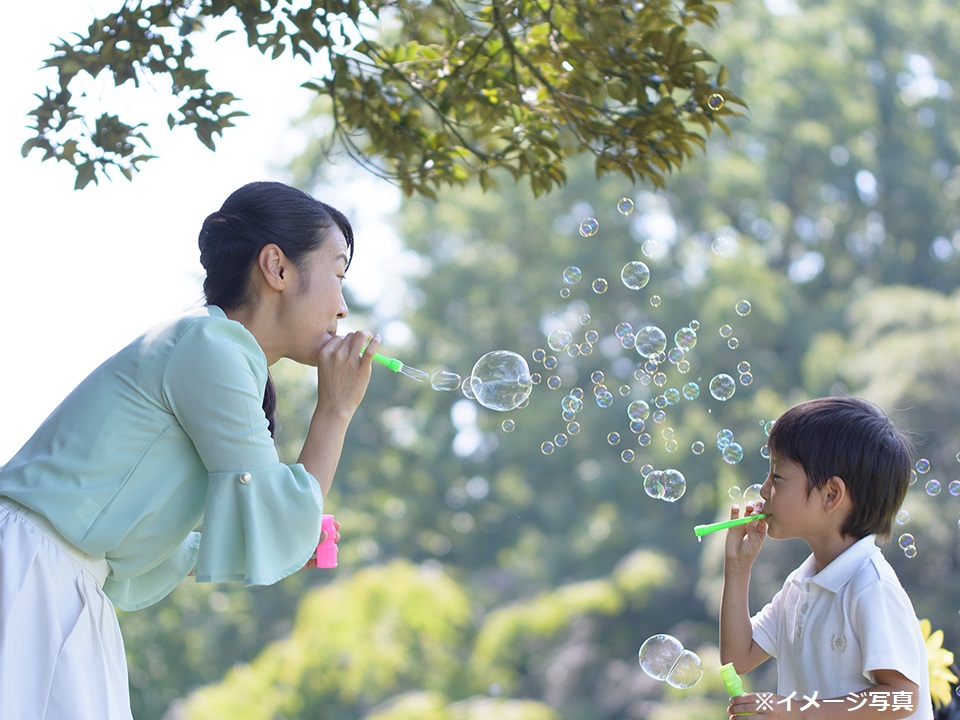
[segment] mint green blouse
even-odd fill
[[[116,606],[124,610],[140,609],[164,597],[193,570],[200,582],[240,581],[247,585],[271,584],[303,567],[314,552],[320,533],[323,501],[319,483],[301,464],[281,464],[261,405],[267,377],[266,358],[253,336],[216,306],[206,306],[151,329],[98,367],[55,409],[18,453],[0,471],[0,493],[46,517],[67,540],[91,557],[107,559],[111,570],[103,588]]]

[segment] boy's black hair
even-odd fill
[[[876,405],[859,398],[847,396],[818,398],[795,405],[777,419],[769,435],[768,444],[771,453],[799,464],[806,474],[809,482],[808,493],[823,486],[830,477],[837,476],[843,479],[853,504],[853,509],[841,529],[841,534],[859,538],[875,533],[882,540],[890,535],[893,521],[902,504],[909,485],[912,467],[912,452],[908,439]]]

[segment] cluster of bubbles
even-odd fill
[[[898,544],[906,558],[915,558],[918,553],[915,536],[909,532],[905,532],[898,537]],[[910,485],[913,486],[917,484],[921,477],[928,475],[932,468],[932,464],[928,458],[920,458],[915,464],[911,472]],[[925,494],[931,497],[937,497],[942,493],[943,486],[940,480],[933,478],[923,479],[923,487]],[[911,518],[908,509],[901,508],[896,516],[896,523],[902,526],[907,524]],[[947,484],[947,491],[953,497],[960,497],[960,480],[953,480]],[[960,453],[957,453],[957,461],[960,462]],[[958,529],[960,529],[960,519],[958,519]]]
[[[656,324],[649,322],[635,328],[628,322],[619,322],[612,333],[625,352],[634,353],[637,365],[633,377],[641,386],[657,388],[650,399],[629,401],[627,423],[639,446],[646,447],[653,441],[647,424],[660,425],[665,422],[670,407],[683,401],[692,402],[701,396],[703,378],[691,379],[669,387],[667,372],[673,365],[680,374],[691,373],[691,353],[697,344],[701,324],[694,318],[670,335]],[[537,348],[532,354],[533,362],[543,366],[543,375],[538,370],[532,374],[533,385],[544,383],[549,390],[560,390],[563,384],[558,369],[560,355],[581,358],[591,355],[601,338],[600,332],[590,327],[592,319],[587,311],[578,316],[580,326],[587,328],[580,338],[568,329],[555,329],[547,335],[547,349]],[[568,444],[570,436],[578,434],[580,426],[575,416],[586,404],[584,388],[576,387],[564,394],[560,403],[561,414],[567,429],[541,444],[541,452],[549,455]],[[605,409],[614,406],[617,396],[628,399],[634,392],[629,384],[620,384],[614,388],[609,387],[602,370],[595,370],[591,375],[593,400],[597,407]],[[620,269],[622,285],[633,292],[646,287],[652,278],[649,266],[643,260],[631,260]],[[730,400],[738,389],[738,380],[729,372],[716,372],[707,383],[706,388],[713,399],[722,402]],[[561,298],[569,298],[572,288],[581,282],[584,275],[578,266],[569,266],[562,271]],[[735,443],[717,444],[727,462],[735,463],[743,459],[742,447]],[[740,386],[749,386],[754,381],[750,362],[743,360],[738,363],[736,371]],[[658,475],[649,478],[651,496],[661,496],[656,489],[663,485],[669,488],[677,471],[660,471],[668,474],[667,481]],[[589,216],[580,223],[580,234],[589,238],[599,232],[599,221]],[[739,343],[729,323],[720,327],[720,334],[730,349],[738,349]],[[679,444],[673,429],[667,426],[661,432],[667,451],[674,452]],[[593,280],[591,286],[595,294],[603,294],[610,288],[607,280],[601,277]],[[750,314],[753,305],[743,298],[733,308],[741,318]],[[616,206],[621,214],[628,215],[634,210],[634,202],[623,197]],[[620,451],[623,462],[634,462],[636,450],[629,447]],[[610,432],[607,439],[610,445],[619,445],[623,436],[618,432]],[[700,455],[706,447],[702,441],[695,441],[690,449]],[[651,307],[657,307],[662,300],[654,293],[650,298]],[[667,490],[664,499],[673,495]]]
[[[684,648],[680,641],[668,634],[659,634],[650,637],[641,646],[638,653],[640,666],[648,676],[660,681],[665,681],[672,686],[681,689],[691,688],[699,682],[703,675],[702,661],[697,654]]]

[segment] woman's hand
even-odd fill
[[[355,331],[342,336],[331,336],[320,348],[317,365],[318,383],[317,412],[322,414],[330,413],[349,418],[353,415],[363,398],[370,380],[373,357],[380,345],[380,335],[375,336],[365,331]]]

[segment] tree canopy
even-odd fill
[[[241,31],[249,47],[274,60],[286,54],[306,60],[310,69],[301,86],[323,98],[331,126],[331,141],[374,172],[399,184],[405,194],[433,195],[442,186],[460,186],[476,178],[485,190],[494,184],[494,171],[504,170],[517,180],[527,177],[536,196],[565,183],[569,156],[591,153],[597,175],[618,173],[662,187],[667,176],[705,147],[706,137],[743,103],[725,83],[725,69],[689,34],[716,24],[720,0],[654,0],[642,3],[601,0],[573,3],[550,0],[493,0],[489,2],[390,0],[355,2],[272,0],[144,0],[124,3],[118,11],[93,20],[85,31],[57,41],[45,66],[57,70],[57,81],[36,96],[40,102],[31,114],[33,135],[21,149],[74,165],[79,189],[116,169],[129,179],[152,157],[148,121],[126,108],[115,113],[102,94],[96,102],[82,96],[83,79],[96,78],[153,93],[167,81],[173,106],[167,116],[168,127],[190,127],[207,148],[244,114],[234,93],[212,85],[195,52],[195,38],[214,26],[223,28],[216,40]]]

